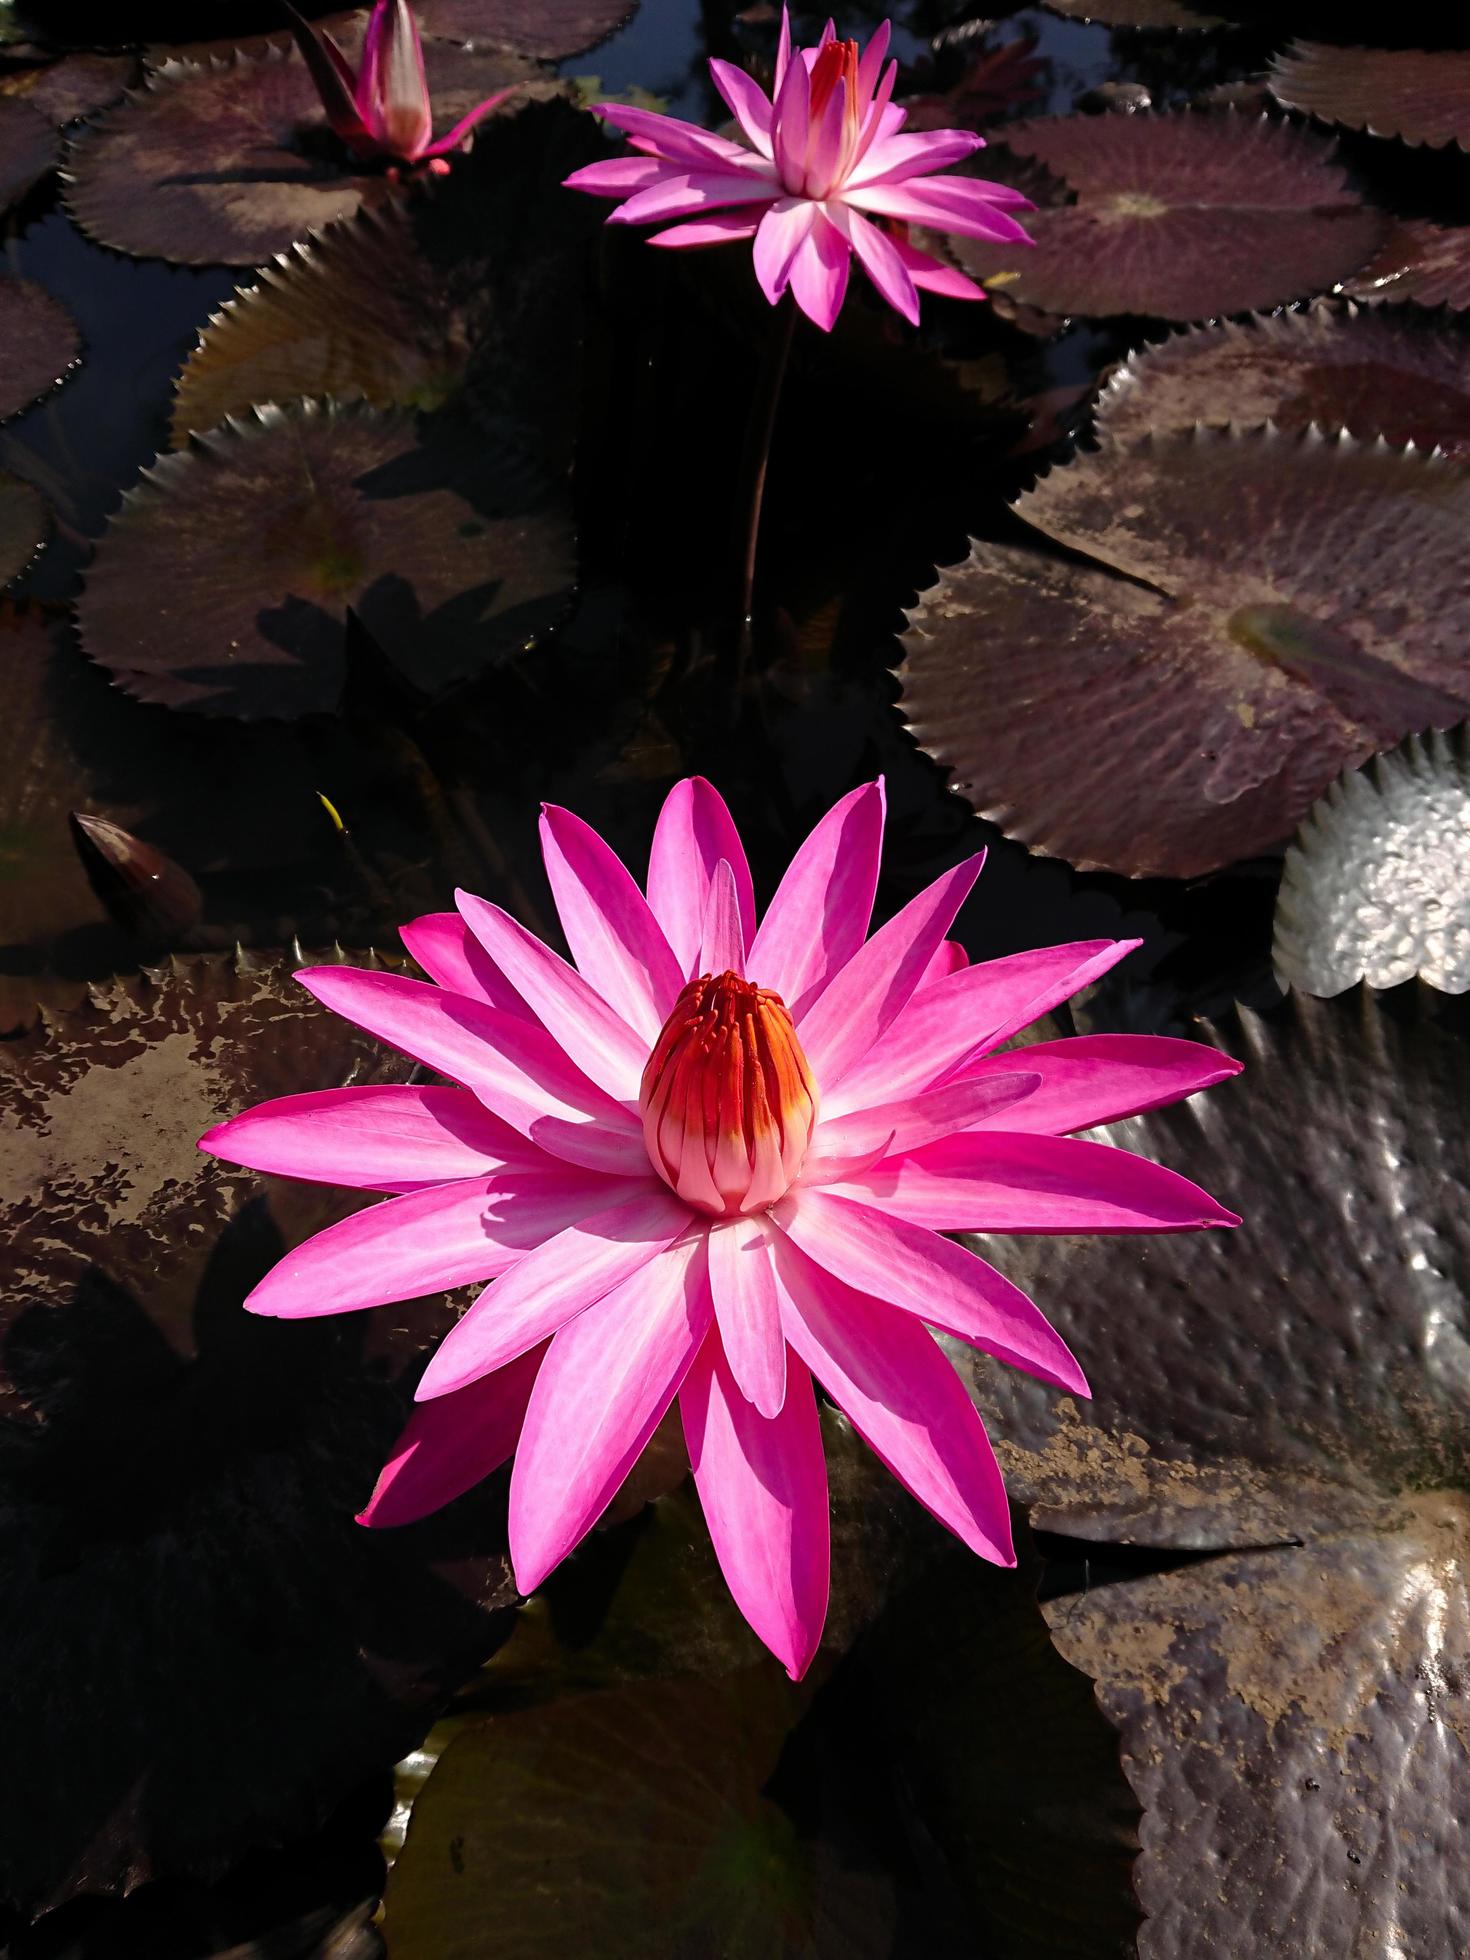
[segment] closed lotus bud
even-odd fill
[[[727,972],[698,978],[686,985],[658,1038],[643,1074],[640,1095],[645,1140],[653,1166],[686,1203],[720,1216],[747,1213],[776,1203],[799,1173],[818,1118],[818,1093],[789,1012],[780,996]]]
[[[412,160],[427,152],[432,141],[432,110],[419,32],[408,0],[378,0],[367,30],[359,84],[359,103],[374,139],[387,154]]]
[[[74,840],[92,888],[111,916],[128,932],[140,938],[166,946],[177,946],[188,940],[200,923],[204,900],[192,877],[170,857],[107,819],[73,812],[71,818]]]

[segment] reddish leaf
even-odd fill
[[[29,103],[19,99],[0,99],[0,212],[20,202],[55,168],[59,158],[60,140],[52,123]]]
[[[1397,222],[1379,251],[1350,279],[1344,282],[1343,291],[1354,298],[1394,303],[1409,301],[1425,307],[1445,306],[1458,311],[1470,310],[1470,228],[1446,228],[1415,219]]]
[[[77,362],[81,349],[80,333],[66,307],[34,281],[12,277],[0,279],[0,343],[6,354],[0,369],[0,420],[7,420],[53,388]]]
[[[1335,124],[1438,149],[1452,144],[1470,150],[1470,51],[1427,51],[1342,47],[1307,42],[1298,44],[1273,62],[1270,79],[1272,94],[1285,107]]]

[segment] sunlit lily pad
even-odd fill
[[[1330,143],[1303,128],[1225,112],[1178,111],[1046,119],[1006,127],[1007,148],[1037,160],[1065,181],[1077,202],[1027,214],[1034,249],[958,239],[951,245],[960,263],[985,284],[999,283],[1010,302],[1056,315],[1144,315],[1185,322],[1271,307],[1323,291],[1358,269],[1384,240],[1389,220],[1363,205],[1334,161]]]
[[[1470,227],[1444,227],[1418,220],[1397,222],[1380,249],[1343,287],[1344,292],[1358,299],[1390,302],[1412,302],[1424,307],[1446,307],[1458,311],[1470,310]]]
[[[1343,47],[1301,42],[1274,60],[1270,78],[1271,92],[1282,105],[1333,124],[1436,148],[1452,145],[1470,150],[1470,51]]]
[[[906,634],[902,709],[919,743],[956,774],[954,785],[981,813],[1036,850],[1132,875],[1194,876],[1283,843],[1335,775],[1422,727],[1452,725],[1470,711],[1470,602],[1461,573],[1470,479],[1447,459],[1339,438],[1202,430],[1117,442],[1050,474],[1015,506],[1023,519],[1083,559],[982,542],[921,597]]]
[[[26,570],[45,541],[50,523],[50,514],[43,498],[33,485],[0,472],[0,585],[7,583]]]
[[[131,493],[99,546],[77,610],[85,648],[138,697],[213,715],[290,717],[337,707],[345,675],[344,626],[350,610],[405,679],[427,695],[526,648],[566,610],[574,574],[572,528],[565,500],[549,496],[537,467],[457,422],[420,426],[411,414],[304,404],[295,409],[265,408],[157,461]]]
[[[1245,1214],[1229,1240],[1020,1240],[1006,1246],[1006,1270],[1050,1302],[1062,1332],[1086,1351],[1096,1400],[1083,1409],[981,1359],[973,1367],[1012,1490],[1032,1502],[1037,1522],[1076,1536],[1216,1554],[1177,1570],[1057,1600],[1048,1611],[1061,1652],[1097,1678],[1104,1707],[1123,1730],[1125,1765],[1145,1808],[1137,1882],[1147,1918],[1138,1950],[1149,1960],[1200,1954],[1452,1953],[1470,1910],[1470,1873],[1449,1845],[1470,1800],[1470,1716],[1464,1663],[1470,1647],[1470,1371],[1470,1167],[1462,1115],[1470,1085],[1470,1003],[1413,987],[1381,997],[1359,990],[1328,1003],[1297,996],[1262,1016],[1245,1012],[1209,1037],[1247,1063],[1241,1079],[1205,1097],[1112,1127],[1112,1140],[1189,1168]]]
[[[426,34],[508,49],[545,60],[560,60],[594,47],[632,17],[639,0],[418,0],[418,16]]]
[[[6,420],[49,391],[77,361],[81,347],[80,334],[67,308],[35,281],[6,277],[0,284],[0,420]]]
[[[1452,732],[1409,737],[1401,747],[1342,777],[1313,808],[1286,857],[1275,922],[1274,962],[1281,981],[1317,995],[1338,995],[1360,980],[1383,989],[1417,977],[1451,994],[1470,992],[1470,732],[1464,725]]]
[[[1098,426],[1117,439],[1190,428],[1196,424],[1253,426],[1269,420],[1282,430],[1300,431],[1313,422],[1325,431],[1347,428],[1356,437],[1440,448],[1461,460],[1470,455],[1470,334],[1446,324],[1433,327],[1382,313],[1317,309],[1195,329],[1135,352],[1112,377],[1098,404]]]
[[[352,1521],[407,1408],[406,1375],[449,1321],[443,1303],[301,1327],[249,1316],[240,1301],[284,1247],[341,1213],[341,1196],[317,1187],[264,1184],[198,1153],[200,1130],[255,1099],[327,1082],[401,1080],[407,1065],[310,1001],[282,962],[197,959],[115,988],[0,1053],[4,1073],[5,1247],[0,1653],[0,1719],[15,1759],[37,1767],[0,1840],[0,1892],[32,1908],[79,1890],[123,1890],[162,1873],[210,1872],[250,1847],[307,1831],[366,1773],[384,1769],[416,1741],[447,1692],[490,1651],[511,1586],[491,1510],[451,1535],[432,1525],[374,1535]]]
[[[20,202],[56,167],[60,153],[60,138],[52,122],[29,103],[19,99],[0,99],[0,212]]]
[[[75,54],[45,65],[17,69],[0,75],[0,96],[22,99],[59,127],[93,114],[115,101],[137,79],[138,65],[133,56]]]

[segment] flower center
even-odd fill
[[[779,996],[727,972],[690,981],[681,993],[656,1042],[643,1074],[639,1098],[646,1144],[654,1169],[692,1206],[719,1215],[754,1212],[778,1201],[801,1168],[817,1119],[818,1093],[788,1010]]]
[[[857,42],[832,40],[820,49],[809,76],[808,133],[802,187],[807,197],[824,198],[842,181],[851,165],[861,137],[865,106],[859,99],[859,52]],[[825,132],[825,117],[838,86],[844,87],[840,127],[833,133]]]

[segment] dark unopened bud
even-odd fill
[[[77,850],[94,892],[116,922],[133,936],[171,947],[186,941],[199,925],[203,909],[202,894],[192,878],[173,859],[111,821],[73,811],[70,821]]]

